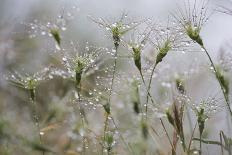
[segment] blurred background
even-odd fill
[[[62,30],[60,33],[62,42],[63,51],[73,52],[72,43],[78,43],[81,50],[85,49],[86,44],[100,47],[113,48],[112,41],[107,34],[104,28],[93,22],[89,17],[108,19],[113,22],[120,18],[123,12],[128,14],[128,18],[129,22],[137,21],[148,18],[153,24],[166,24],[168,20],[172,18],[171,14],[183,0],[71,0],[0,0],[0,72],[1,76],[0,83],[0,118],[8,123],[0,122],[0,134],[14,136],[10,138],[14,143],[3,140],[5,136],[0,136],[0,154],[10,154],[14,155],[29,154],[41,154],[41,153],[25,146],[16,135],[20,135],[26,137],[32,141],[36,139],[34,123],[32,117],[33,114],[32,107],[28,102],[28,94],[23,90],[12,86],[7,83],[5,79],[16,71],[23,74],[28,73],[32,74],[50,66],[61,68],[61,65],[52,55],[61,49],[56,48],[55,42],[46,30],[45,26],[59,23]],[[81,151],[80,136],[80,127],[79,118],[74,115],[71,101],[72,93],[69,91],[72,84],[58,77],[56,77],[39,85],[36,96],[38,104],[37,108],[39,115],[41,127],[45,131],[42,135],[46,145],[53,149],[62,151],[62,149],[69,148],[74,155]],[[217,98],[219,107],[224,106],[221,93],[217,82],[214,77],[210,72],[208,59],[204,53],[200,52],[189,52],[177,51],[170,54],[156,72],[155,83],[152,90],[158,97],[158,101],[162,102],[167,106],[171,104],[170,88],[173,84],[172,78],[180,74],[186,78],[186,88],[190,97],[194,103],[198,103],[203,99]],[[215,11],[203,28],[201,35],[207,48],[215,63],[219,64],[224,53],[229,60],[227,67],[232,68],[231,58],[232,20],[232,16],[217,11],[222,6],[232,7],[230,0],[210,0],[209,5],[209,11]],[[122,92],[127,93],[125,86],[126,80],[119,80],[124,77],[119,74],[116,87],[120,93],[116,93],[115,102],[115,111],[116,123],[120,123],[120,129],[124,134],[128,141],[137,141],[138,137],[132,135],[136,135],[139,131],[134,130],[139,123],[134,123],[132,119],[139,120],[132,115],[128,116],[131,112],[125,104],[129,105],[128,96],[123,96]],[[218,134],[220,130],[224,130],[228,134],[232,134],[228,122],[225,110],[220,110],[207,123],[212,126],[208,129],[206,137],[210,139],[218,139]],[[104,119],[104,112],[97,104],[91,105],[92,102],[88,100],[87,108],[90,127],[99,135],[102,131],[102,126]],[[107,73],[97,73],[92,75],[87,80],[89,84],[88,88],[95,93],[94,86],[98,85],[98,80],[105,86],[108,77]],[[128,73],[132,75],[137,74],[136,69],[132,67],[132,60],[121,60],[119,66],[123,74]],[[96,139],[89,147],[94,149],[90,150],[87,154],[98,153],[98,139],[95,135],[90,135]],[[204,148],[210,154],[218,154],[219,148],[208,145]],[[117,153],[126,154],[123,149],[123,145],[119,142],[116,146]],[[149,147],[156,145],[153,149],[162,147],[158,141],[149,143]],[[124,55],[128,48],[122,47],[121,51]],[[157,131],[162,135],[165,135],[161,129]],[[66,20],[59,22],[58,19],[62,17]],[[106,66],[112,67],[112,64],[107,62]],[[146,76],[150,73],[148,67],[147,72]],[[156,120],[155,115],[150,118]],[[227,74],[231,77],[231,71]],[[194,122],[196,118],[190,118]],[[104,78],[97,78],[102,75]],[[143,147],[139,142],[138,146]],[[192,4],[195,0],[190,0]],[[130,61],[130,65],[125,63]],[[167,145],[167,141],[162,142]],[[192,127],[188,125],[187,129]],[[190,115],[194,115],[192,111]],[[47,127],[52,128],[51,131]]]

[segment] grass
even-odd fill
[[[211,147],[216,149],[218,153],[232,155],[232,142],[229,120],[227,132],[218,120],[225,118],[231,120],[232,114],[230,104],[231,88],[231,73],[230,66],[225,66],[228,60],[232,60],[232,55],[228,54],[225,60],[221,59],[219,65],[211,58],[210,53],[204,43],[204,39],[201,35],[203,27],[211,15],[208,7],[210,2],[194,0],[192,4],[187,0],[182,2],[183,6],[177,6],[177,11],[172,13],[166,24],[153,24],[147,19],[134,22],[124,12],[119,19],[113,21],[101,18],[97,19],[89,17],[90,21],[105,31],[108,41],[104,47],[93,46],[88,43],[84,44],[76,44],[72,41],[66,42],[67,38],[63,34],[64,27],[55,22],[44,27],[41,23],[36,22],[30,25],[32,33],[42,32],[51,38],[47,39],[56,45],[52,49],[56,52],[50,53],[49,65],[39,72],[22,70],[21,73],[14,71],[6,75],[5,79],[7,83],[4,93],[9,95],[16,104],[14,106],[23,106],[23,108],[13,108],[13,116],[18,116],[13,119],[6,115],[4,104],[0,104],[0,130],[0,154],[6,155],[11,154],[40,154],[47,155],[54,154],[75,155],[104,154],[111,155],[121,154],[146,155],[153,154],[162,155],[166,154],[179,155],[212,154]],[[197,50],[199,55],[204,53],[211,64],[204,62],[200,69],[195,66],[188,70],[183,70],[184,75],[175,70],[175,64],[181,63],[185,65],[187,57],[180,55],[184,50],[185,55],[189,54],[192,59],[192,50]],[[218,94],[207,97],[194,98],[194,89],[200,90],[202,83],[210,81],[209,76],[213,73],[214,80],[219,84]],[[189,75],[189,70],[198,68],[202,72],[194,73],[194,77],[199,79],[194,83]],[[34,121],[36,132],[30,124],[29,120]],[[229,14],[229,9],[225,8],[227,15]],[[164,88],[163,82],[169,83]],[[21,123],[19,130],[15,127]],[[228,115],[224,115],[225,111],[229,111]],[[215,118],[218,122],[211,123]],[[16,101],[17,95],[20,101]],[[12,109],[7,111],[12,113]],[[167,70],[168,74],[164,75]],[[174,70],[174,74],[170,71]]]

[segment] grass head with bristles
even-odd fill
[[[190,39],[198,44],[203,47],[204,46],[203,41],[200,35],[202,28],[204,25],[209,19],[209,18],[212,14],[213,13],[209,13],[209,7],[208,9],[209,1],[210,0],[194,0],[193,4],[193,6],[189,0],[184,0],[183,4],[184,4],[183,8],[180,7],[182,6],[178,6],[178,11],[174,13],[173,12],[173,16],[180,25],[186,34]]]

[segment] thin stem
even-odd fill
[[[81,105],[81,97],[80,93],[81,89],[81,82],[80,80],[79,89],[77,85],[76,91],[78,95],[79,107],[80,115],[81,117],[82,127],[85,128],[85,123],[86,119],[85,121],[85,115],[83,107]],[[86,151],[85,146],[85,135],[83,135],[82,140],[82,155],[85,155]]]
[[[187,110],[186,114],[187,112],[187,118],[189,123],[190,129],[190,133],[193,132],[194,129],[193,128],[192,120],[191,119],[190,112],[187,106],[186,110]]]
[[[219,137],[220,135],[220,139],[221,147],[220,145],[221,151],[221,155],[224,155],[223,145],[222,140],[222,133],[220,131]]]
[[[113,73],[110,87],[110,91],[108,101],[109,107],[111,103],[111,100],[113,89],[115,77],[117,62],[118,46],[115,45],[115,51],[114,58]],[[105,138],[107,137],[105,137],[108,124],[108,119],[109,115],[108,113],[104,116],[106,116],[105,118],[104,127],[104,131],[103,135],[104,133],[103,139],[102,154],[104,153],[104,146]]]
[[[199,155],[203,154],[202,153],[202,134],[200,134],[200,148]]]
[[[30,90],[30,99],[33,106],[34,116],[35,114],[34,119],[36,128],[37,126],[38,133],[40,144],[42,144],[42,136],[40,132],[40,129],[39,116],[37,109],[36,99],[35,94],[35,89],[31,89],[33,90]],[[45,151],[43,149],[42,154],[43,155],[45,155]]]
[[[111,114],[111,118],[113,123],[119,134],[119,138],[120,137],[122,141],[126,146],[130,152],[133,152],[131,147],[128,145],[120,132],[118,127],[117,126],[113,117],[112,116]]]
[[[149,94],[151,88],[152,78],[156,67],[156,63],[153,68],[150,76],[147,90],[146,101],[146,106],[148,103],[148,99],[150,95]],[[146,107],[146,114],[147,112],[147,105]]]
[[[169,136],[166,128],[161,118],[160,117],[160,121],[163,128],[167,137],[170,144],[171,145],[173,154],[176,155],[176,151],[173,145]]]
[[[229,99],[227,95],[224,90],[222,83],[220,81],[219,77],[218,77],[216,68],[212,60],[212,59],[209,54],[207,50],[203,45],[202,47],[207,55],[211,63],[211,67],[212,66],[216,77],[220,85],[221,89],[223,93],[224,99],[225,97],[226,104],[230,113],[230,114],[232,118],[232,111],[230,107]]]
[[[184,134],[181,134],[180,138],[181,136],[181,142],[184,152],[186,151],[186,147]]]
[[[119,46],[115,46],[114,62],[113,69],[113,73],[111,82],[110,91],[110,92],[108,100],[109,105],[111,103],[111,99],[114,83],[116,70],[117,62],[118,47]]]
[[[104,148],[106,137],[106,133],[108,124],[108,120],[109,114],[107,113],[105,113],[106,117],[105,115],[104,127],[103,136],[102,151],[102,155],[104,154],[104,150],[105,146]]]
[[[197,126],[197,122],[196,122],[193,130],[191,136],[190,141],[188,147],[188,154],[190,152],[191,146],[193,139],[194,134]]]
[[[141,70],[139,72],[143,83],[147,92],[147,100],[145,104],[145,109],[146,119],[147,121],[148,104],[148,97],[150,97],[152,103],[155,104],[155,103],[147,87],[146,86],[145,80]]]

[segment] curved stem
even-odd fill
[[[210,60],[211,65],[214,71],[214,73],[216,77],[216,78],[218,81],[220,85],[220,87],[223,93],[224,99],[225,97],[226,104],[228,108],[228,110],[232,118],[232,111],[230,106],[229,99],[227,95],[224,90],[223,85],[221,83],[217,74],[217,71],[215,66],[212,60],[212,59],[209,54],[207,50],[204,46],[201,46],[204,50],[206,54],[207,55],[209,60]]]

